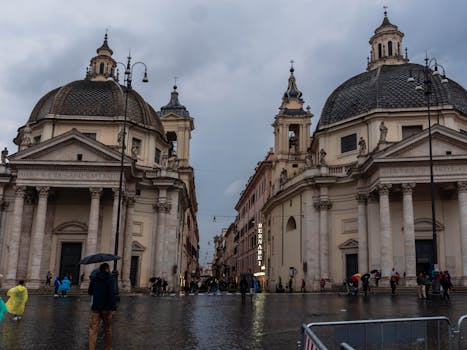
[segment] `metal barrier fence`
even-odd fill
[[[462,327],[463,321],[467,319],[467,315],[463,315],[463,316],[459,318],[457,325],[457,330],[454,331],[454,333],[458,338],[457,344],[458,348],[458,350],[465,349],[467,348],[467,345],[465,341],[464,342],[464,337],[462,331]]]
[[[430,350],[435,349],[439,350],[444,349],[453,350],[453,337],[458,334],[458,349],[461,349],[462,331],[461,327],[463,320],[467,319],[467,315],[459,319],[457,331],[453,328],[449,319],[443,316],[437,317],[400,318],[390,319],[364,320],[309,323],[302,326],[303,337],[298,349],[307,350],[323,350],[338,349],[345,350],[402,349],[421,349]]]

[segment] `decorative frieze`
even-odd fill
[[[458,182],[457,184],[458,192],[463,192],[461,193],[467,192],[467,182],[463,182],[465,181],[461,182]]]
[[[153,207],[156,212],[161,212],[166,213],[170,212],[171,208],[171,203],[167,201],[158,201]]]
[[[383,195],[388,195],[390,190],[392,186],[392,184],[380,184],[376,187],[378,188],[378,192],[380,196]]]
[[[402,190],[404,194],[411,194],[416,185],[415,183],[403,183],[401,186]]]

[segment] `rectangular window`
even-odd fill
[[[143,142],[139,139],[134,137],[132,139],[132,146],[131,150],[132,154],[140,155],[141,153],[141,142]]]
[[[40,143],[41,139],[41,135],[37,135],[39,136],[35,136],[33,139],[33,143],[36,144]]]
[[[421,125],[411,125],[409,126],[402,126],[402,139],[405,139],[413,135],[417,134],[423,130],[423,126]]]
[[[85,136],[90,138],[96,140],[96,133],[85,132],[81,133]]]
[[[161,158],[161,150],[157,148],[155,150],[155,155],[154,162],[158,164],[160,164]]]
[[[358,149],[357,148],[357,136],[354,132],[354,134],[348,135],[341,138],[341,153],[344,153]]]

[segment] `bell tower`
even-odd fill
[[[296,164],[305,162],[307,151],[310,144],[310,128],[312,115],[308,106],[306,112],[303,108],[304,102],[302,98],[302,92],[297,88],[294,72],[293,61],[291,61],[292,65],[290,69],[290,75],[288,81],[288,86],[282,98],[282,103],[272,125],[274,129],[274,150],[277,161],[291,162]]]
[[[103,44],[96,50],[97,56],[93,57],[90,62],[89,68],[87,70],[86,78],[95,81],[104,81],[110,78],[115,78],[115,70],[117,63],[112,57],[113,52],[108,45],[108,36],[106,32]]]
[[[169,152],[169,158],[174,157],[177,159],[180,167],[189,167],[190,149],[191,131],[194,130],[194,121],[186,107],[179,102],[178,86],[175,84],[171,93],[171,97],[169,103],[161,108],[160,113],[160,118],[168,140],[171,145]]]
[[[405,57],[402,52],[402,42],[404,34],[398,30],[398,27],[390,22],[387,13],[387,7],[385,7],[384,16],[382,23],[375,31],[369,42],[371,46],[370,56],[368,59],[368,63],[367,70],[369,71],[384,65],[391,65],[404,64],[409,62],[407,54],[407,50],[405,50]]]

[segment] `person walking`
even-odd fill
[[[246,294],[248,287],[248,283],[245,277],[242,277],[241,281],[240,282],[240,289],[242,300],[242,304],[245,304]]]
[[[59,276],[56,276],[55,280],[54,281],[54,297],[57,298],[58,298],[58,291],[60,287],[61,283]]]
[[[397,279],[395,273],[393,276],[392,274],[390,278],[391,294],[394,295],[395,295],[397,286]]]
[[[425,280],[423,272],[420,272],[417,278],[418,291],[418,295],[419,299],[426,299],[426,291]]]
[[[45,285],[46,287],[50,287],[51,285],[51,281],[53,276],[52,275],[51,271],[48,271],[47,275],[46,276],[46,280]]]
[[[95,350],[99,327],[101,320],[104,324],[104,350],[112,350],[112,319],[116,311],[116,300],[114,283],[111,277],[109,265],[104,263],[99,266],[99,271],[93,279],[92,278],[88,290],[88,294],[92,296],[91,314],[89,324],[89,350]]]
[[[69,290],[71,286],[71,282],[66,275],[61,282],[60,286],[59,287],[58,292],[61,292],[61,296],[64,297],[66,297]]]
[[[320,282],[320,291],[322,294],[325,290],[325,288],[326,280],[324,278],[321,278],[319,284]]]
[[[18,285],[8,290],[7,295],[10,297],[6,304],[7,309],[10,314],[14,315],[13,320],[17,321],[21,320],[24,313],[26,303],[28,299],[28,291],[25,285],[24,280],[19,280]]]
[[[381,278],[381,273],[378,269],[375,273],[375,277],[374,275],[375,281],[375,287],[378,287],[379,286],[379,282]]]
[[[449,275],[447,271],[445,271],[442,276],[440,280],[440,283],[443,289],[443,292],[442,299],[450,300],[449,290],[452,288],[452,284],[450,280],[450,276]]]
[[[370,284],[369,280],[370,278],[370,274],[366,273],[361,278],[363,291],[365,296],[367,296],[370,291]]]
[[[305,293],[306,292],[305,287],[306,282],[305,281],[302,277],[301,284],[301,293]]]

